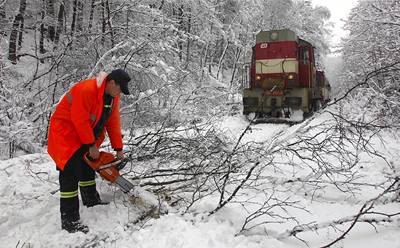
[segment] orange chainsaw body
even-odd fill
[[[121,161],[116,159],[114,155],[112,153],[101,151],[98,159],[96,160],[90,160],[87,155],[87,153],[84,157],[85,161],[92,169],[96,171],[100,174],[102,178],[113,183],[115,182],[120,175],[119,171],[117,170],[116,165],[120,163]]]
[[[146,215],[157,216],[162,212],[166,213],[168,211],[165,209],[160,209],[158,202],[158,198],[151,193],[144,190],[139,191],[135,191],[136,186],[127,180],[121,175],[120,177],[119,168],[123,168],[127,160],[121,160],[116,158],[112,153],[101,151],[97,160],[90,159],[90,157],[88,157],[88,153],[84,155],[84,160],[92,169],[100,174],[102,178],[119,186],[121,190],[129,196],[130,201],[134,204],[139,206],[144,209],[146,207],[151,209],[146,211]],[[143,195],[146,196],[146,199],[142,198]]]

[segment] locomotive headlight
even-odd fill
[[[256,80],[261,80],[261,76],[260,75],[256,75]]]
[[[298,87],[298,83],[297,76],[295,73],[291,73],[287,75],[287,87],[290,88]]]

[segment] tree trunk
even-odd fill
[[[129,8],[127,8],[126,13],[126,19],[125,30],[125,34],[127,38],[129,34],[129,20],[130,12]]]
[[[241,56],[242,50],[242,48],[238,47],[237,47],[235,56],[235,60],[233,64],[233,68],[230,82],[229,87],[229,91],[230,93],[233,86],[233,84],[235,77],[235,75],[237,70],[238,62]]]
[[[71,4],[71,2],[69,1],[63,1],[64,5],[64,33],[67,34],[68,32],[68,27],[67,22],[68,24],[68,18],[70,14]]]
[[[208,66],[208,69],[209,75],[212,75],[212,68],[213,56],[210,54],[213,53],[209,51],[211,51],[212,44],[210,43],[213,41],[208,41],[207,43],[207,47],[205,57],[205,66]],[[213,32],[213,24],[211,24],[210,31],[211,35]]]
[[[115,45],[115,42],[113,28],[111,23],[111,19],[110,15],[111,17],[109,2],[110,1],[106,0],[106,4],[107,18],[107,24],[109,28],[110,32],[112,47],[116,46]]]
[[[76,25],[77,31],[83,31],[83,11],[84,5],[82,1],[78,0],[77,5],[77,16],[76,23],[77,21]]]
[[[18,39],[18,44],[22,43],[22,34],[23,30],[21,30],[23,27],[25,8],[26,10],[26,0],[20,0],[19,12],[18,13],[15,17],[13,22],[12,29],[10,36],[9,45],[9,52],[8,59],[14,64],[18,63],[17,62],[17,42],[18,34],[20,34],[19,41]]]
[[[229,41],[226,41],[226,44],[219,61],[217,73],[216,77],[218,80],[219,76],[223,63],[226,53],[226,52],[228,49],[229,45]]]
[[[46,51],[44,47],[45,28],[44,21],[45,16],[45,12],[43,10],[41,13],[41,19],[42,17],[40,28],[40,35],[39,48],[39,52],[42,54],[44,54]]]
[[[208,56],[209,44],[210,42],[208,41],[204,47],[203,51],[204,51],[201,58],[200,59],[201,64],[200,68],[202,73],[201,74],[201,82],[204,78],[204,70],[207,66]]]
[[[89,23],[88,28],[88,30],[90,33],[93,25],[93,18],[94,14],[95,2],[97,0],[92,0],[91,5],[90,12]]]
[[[47,32],[48,30],[48,37],[50,40],[54,42],[55,40],[55,19],[54,0],[46,0],[46,13],[47,19],[46,17],[46,22],[48,25]]]
[[[0,6],[0,35],[5,35],[6,33],[5,29],[6,25],[6,13],[4,8],[4,4]]]
[[[183,15],[184,17],[183,5],[180,5],[177,9],[177,14],[176,14],[178,21],[178,30],[181,30],[179,31],[184,32],[184,24]],[[182,36],[180,33],[178,36],[178,44],[179,54],[178,52],[180,62],[182,62],[183,58],[183,54],[182,56],[183,50],[183,45]]]
[[[188,13],[187,28],[187,32],[188,36],[187,40],[186,55],[186,60],[185,69],[187,69],[190,61],[190,39],[189,35],[191,32],[191,10],[189,9]]]
[[[105,8],[106,10],[105,5],[105,0],[101,0],[101,7],[102,23],[102,36],[101,40],[104,45],[104,39],[106,27]]]
[[[71,29],[71,34],[73,37],[75,29],[76,25],[77,14],[77,10],[78,0],[74,0],[73,5],[73,12],[72,16]]]
[[[58,44],[61,33],[63,29],[64,23],[65,8],[63,3],[61,3],[59,8],[58,17],[58,21],[57,28],[55,36],[55,44]]]
[[[18,49],[19,51],[22,47],[23,36],[24,26],[24,18],[22,15],[22,18],[20,22],[19,28],[18,43]]]

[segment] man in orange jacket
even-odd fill
[[[83,157],[87,152],[91,158],[95,159],[99,157],[99,147],[103,141],[107,130],[112,147],[116,152],[117,157],[121,160],[124,156],[122,151],[123,145],[121,132],[119,107],[120,93],[129,94],[128,84],[130,78],[127,72],[121,69],[117,69],[108,74],[102,72],[97,77],[81,81],[72,87],[62,98],[51,117],[48,138],[48,152],[56,164],[59,171],[60,197],[61,227],[69,232],[79,231],[87,233],[89,228],[80,222],[78,190],[78,184],[83,204],[87,207],[103,204],[96,189],[95,172],[85,162]]]

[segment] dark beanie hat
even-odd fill
[[[110,73],[109,73],[107,77],[107,81],[112,80],[114,80],[120,87],[123,94],[128,95],[130,94],[128,86],[128,83],[131,79],[129,75],[125,70],[121,69],[118,69],[114,70]]]

